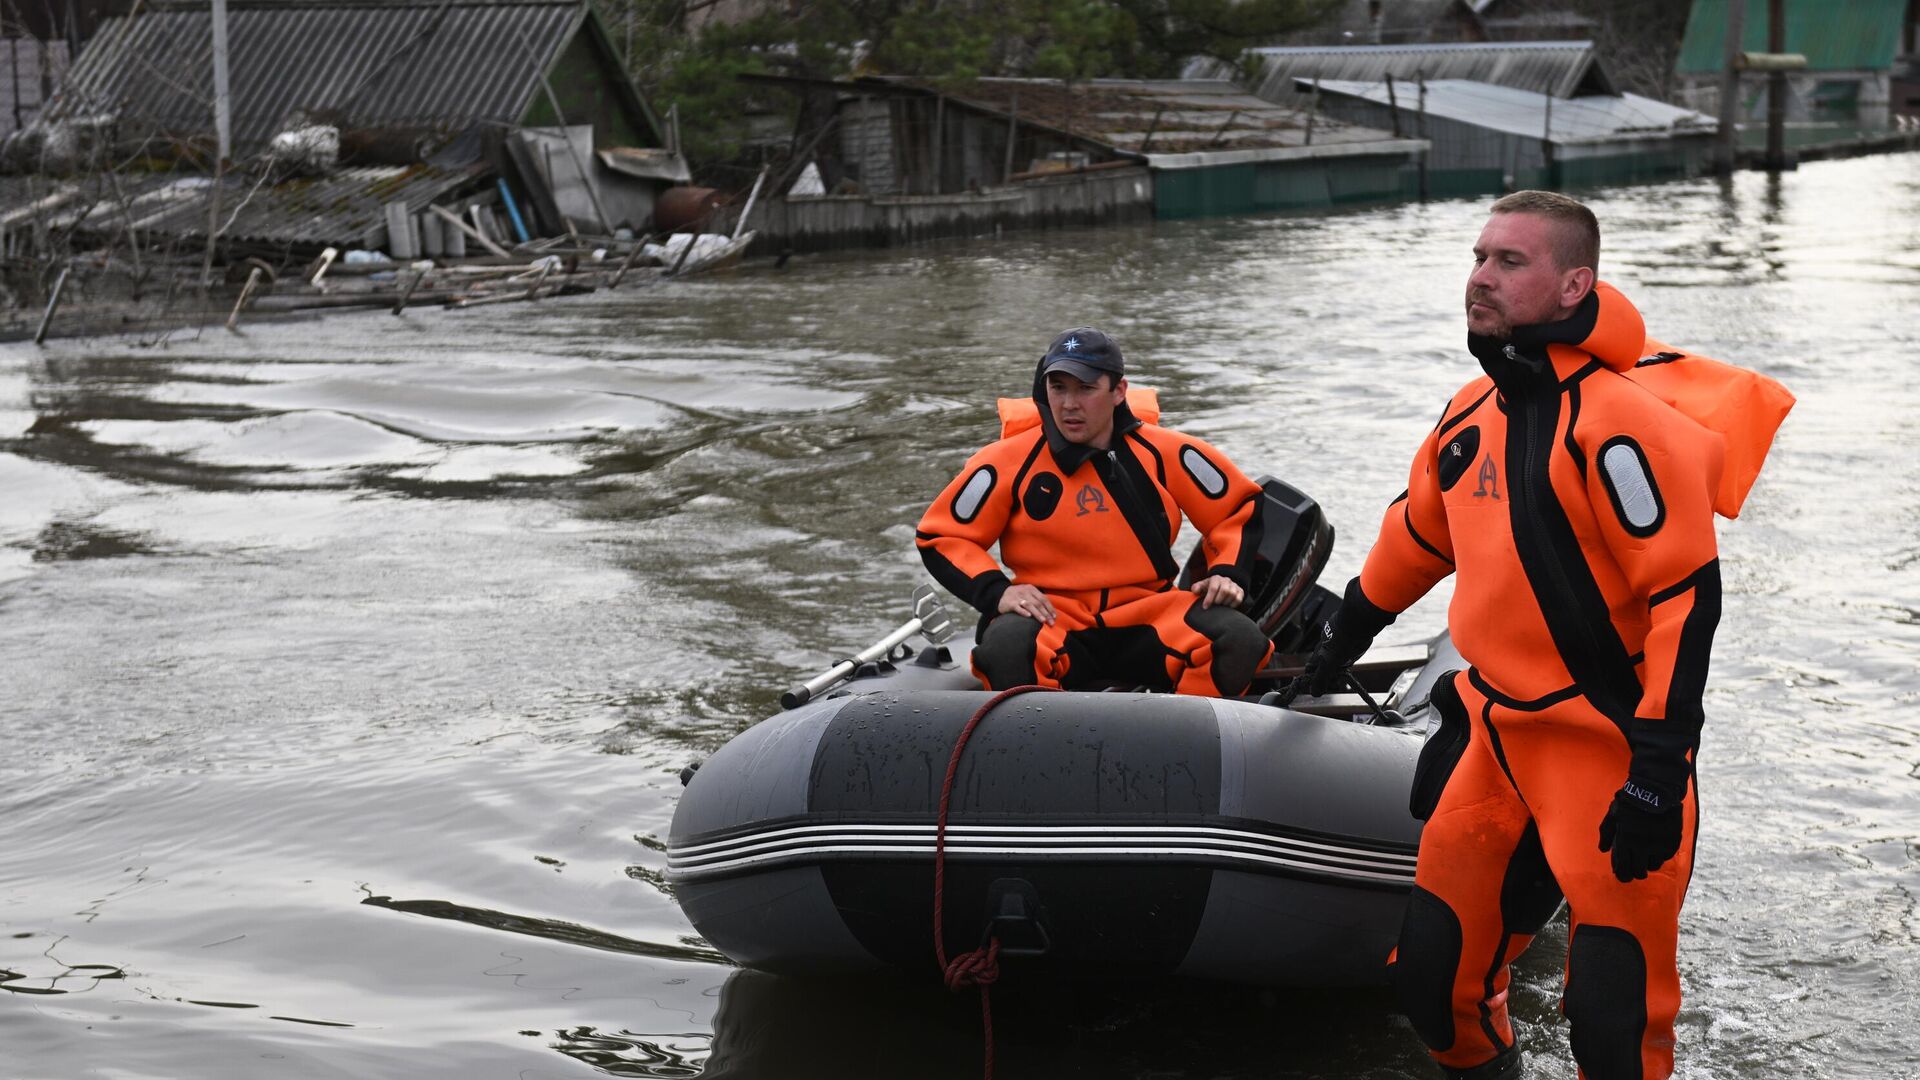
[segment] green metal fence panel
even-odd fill
[[[1428,177],[1428,194],[1434,198],[1445,198],[1505,193],[1505,171],[1497,168],[1457,168],[1453,169],[1430,169]]]
[[[1382,202],[1418,197],[1418,180],[1415,168],[1402,157],[1363,158],[1265,162],[1161,171],[1155,173],[1155,216],[1168,219],[1319,209],[1351,203]]]
[[[1401,162],[1378,158],[1349,161],[1331,162],[1326,169],[1327,183],[1330,201],[1335,204],[1347,204],[1385,201],[1400,197],[1403,189],[1401,179],[1402,169]]]
[[[1785,51],[1806,55],[1810,71],[1887,70],[1898,52],[1906,0],[1785,0]],[[1729,0],[1694,0],[1676,67],[1684,75],[1712,74],[1724,70],[1726,31]],[[1768,0],[1745,0],[1747,7],[1742,44],[1745,51],[1768,51]]]
[[[1176,170],[1160,170],[1155,173],[1155,210],[1157,218],[1168,219],[1242,214],[1254,212],[1254,165],[1241,164]]]
[[[1328,180],[1328,167],[1318,162],[1276,162],[1263,164],[1257,173],[1255,194],[1258,210],[1271,211],[1323,208],[1331,204]]]

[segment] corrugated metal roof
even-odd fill
[[[576,0],[464,0],[454,3],[234,2],[228,14],[233,139],[236,147],[256,147],[268,141],[295,110],[330,111],[350,126],[463,127],[476,119],[518,123],[539,86],[538,74],[548,69],[586,13]],[[211,131],[211,15],[207,5],[157,7],[108,21],[76,63],[57,109],[62,113],[119,110],[124,120],[144,121],[168,133]]]
[[[1004,114],[1011,113],[1017,92],[1019,115],[1066,127],[1058,118],[1071,116],[1074,131],[1119,150],[1138,153],[1144,142],[1149,156],[1204,151],[1249,151],[1297,148],[1306,144],[1307,115],[1300,110],[1275,104],[1225,80],[1090,80],[1073,84],[1071,91],[1057,80],[979,79],[947,92],[950,98]],[[1393,139],[1388,133],[1318,117],[1311,136],[1315,145],[1375,143]]]
[[[1591,96],[1572,99],[1551,99],[1543,94],[1472,81],[1451,79],[1428,81],[1424,108],[1431,115],[1515,135],[1537,138],[1548,135],[1554,144],[1711,132],[1718,126],[1711,116],[1637,95]],[[1321,93],[1343,94],[1384,105],[1390,102],[1384,83],[1322,80]],[[1418,108],[1416,95],[1400,94],[1398,108],[1410,114]]]
[[[1806,55],[1810,71],[1888,70],[1899,50],[1901,30],[1908,0],[1784,0],[1785,51]],[[1694,0],[1676,67],[1681,74],[1716,74],[1724,69],[1729,0]],[[1768,0],[1748,0],[1742,41],[1745,51],[1768,51]]]
[[[242,174],[228,174],[223,185],[221,214],[225,240],[275,243],[359,245],[375,240],[373,230],[384,227],[384,203],[399,202],[416,214],[437,197],[475,179],[486,166],[477,164],[448,168],[425,165],[346,168],[321,178],[289,180],[273,186],[256,186],[257,178]],[[116,198],[89,202],[83,226],[101,231],[128,227],[151,236],[205,237],[208,220],[208,197],[213,181],[202,175],[157,176],[129,192],[124,206]]]
[[[1472,80],[1568,98],[1584,94],[1612,94],[1617,89],[1599,64],[1592,41],[1560,41],[1552,42],[1332,46],[1326,47],[1265,47],[1248,50],[1264,64],[1253,92],[1275,103],[1296,104],[1295,79],[1341,80],[1384,83],[1390,73],[1397,83],[1451,79]],[[1224,78],[1232,71],[1218,61],[1202,60],[1188,66],[1188,77]]]
[[[43,74],[57,94],[68,67],[67,44],[63,41],[44,41],[32,38],[0,38],[0,139],[31,122],[45,101],[41,95]]]

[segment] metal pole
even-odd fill
[[[223,161],[231,157],[230,98],[228,63],[228,33],[226,0],[212,0],[212,53],[215,117],[218,158]]]
[[[1784,124],[1787,90],[1785,70],[1775,70],[1769,76],[1768,101],[1767,169],[1780,170],[1787,166],[1784,145]],[[1770,0],[1769,21],[1769,52],[1777,55],[1785,52],[1785,31],[1784,0]]]
[[[214,115],[217,141],[212,184],[209,190],[207,238],[203,262],[202,286],[210,286],[218,236],[225,163],[231,155],[230,104],[228,73],[228,45],[226,0],[212,0],[212,49],[214,96]]]
[[[1401,120],[1398,112],[1397,97],[1393,76],[1390,72],[1386,76],[1386,87],[1389,98],[1390,114],[1393,135],[1396,139],[1402,137]]]
[[[1729,3],[1726,30],[1725,64],[1720,83],[1719,129],[1716,140],[1715,170],[1722,175],[1730,175],[1737,166],[1739,146],[1737,133],[1740,101],[1740,72],[1747,4],[1744,0]]]
[[[1558,186],[1554,174],[1554,149],[1551,137],[1551,128],[1553,95],[1549,91],[1545,96],[1545,102],[1542,144],[1542,153],[1545,175],[1543,182],[1544,187],[1553,188]]]
[[[207,237],[202,270],[202,285],[210,288],[212,269],[218,236],[224,174],[225,157],[216,160],[208,198],[208,212]]]
[[[11,70],[13,110],[13,130],[18,131],[24,126],[22,116],[22,98],[20,80],[20,37],[25,28],[8,26],[4,21],[0,21],[0,31],[7,31],[11,52]],[[13,4],[8,4],[8,12],[14,11]]]
[[[936,96],[936,106],[933,132],[932,161],[932,190],[930,194],[941,194],[944,190],[944,124],[945,96],[941,94]]]
[[[1418,94],[1417,137],[1423,140],[1428,139],[1426,119],[1426,101],[1427,93],[1423,72],[1417,72]],[[1419,168],[1419,191],[1421,199],[1425,200],[1429,195],[1429,173],[1428,160],[1431,150],[1430,146],[1421,152]]]
[[[1019,105],[1019,96],[1017,86],[1012,96],[1006,149],[1003,166],[1003,183],[1009,183],[1013,170],[1013,164],[1018,131]]]
[[[1417,137],[1424,139],[1428,137],[1426,111],[1427,89],[1424,80],[1424,74],[1420,72],[1417,76],[1418,93],[1417,116]]]
[[[52,291],[41,321],[34,336],[34,342],[37,346],[44,342],[51,322],[58,309],[71,267],[69,265],[62,268]]]
[[[1320,104],[1320,78],[1317,74],[1314,79],[1312,95],[1304,134],[1303,145],[1312,145],[1314,126]]]

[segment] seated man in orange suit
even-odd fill
[[[1012,432],[974,455],[925,513],[918,526],[916,544],[932,577],[984,614],[984,630],[972,657],[974,671],[990,690],[1033,683],[1071,688],[1107,680],[1214,697],[1241,695],[1273,650],[1270,641],[1236,606],[1244,599],[1261,530],[1260,488],[1204,441],[1145,422],[1130,407],[1122,351],[1104,332],[1082,326],[1059,334],[1038,364],[1032,390],[1038,423]],[[1188,591],[1173,588],[1179,569],[1171,548],[1183,513],[1202,534],[1208,570]],[[997,543],[1013,581],[988,550]]]

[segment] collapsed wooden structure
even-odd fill
[[[379,252],[401,264],[541,260],[556,240],[577,257],[599,250],[621,262],[663,224],[662,202],[691,179],[673,131],[640,97],[591,6],[581,0],[403,0],[374,5],[348,0],[227,0],[228,134],[216,131],[210,5],[204,0],[157,0],[105,21],[68,72],[60,95],[1,148],[0,257],[7,269],[0,307],[53,276],[44,267],[67,267],[77,291],[100,299],[172,288],[172,276],[251,264],[270,268],[283,291],[303,276],[297,271],[326,250]],[[719,228],[717,201],[680,198],[681,227]],[[284,293],[252,302],[269,306],[291,299]]]

